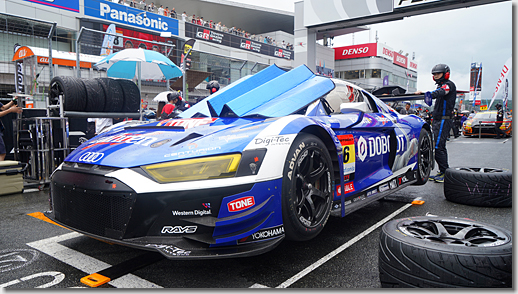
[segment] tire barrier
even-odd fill
[[[512,207],[512,172],[507,170],[495,168],[456,167],[447,169],[445,173],[444,186],[444,194],[447,200],[461,204],[485,207]]]
[[[49,90],[49,104],[54,105],[59,104],[59,96],[63,95],[63,107],[65,111],[92,112],[119,112],[132,113],[140,111],[140,93],[138,87],[134,82],[130,80],[107,78],[83,79],[67,76],[56,76],[51,80]]]
[[[457,287],[482,288],[512,288],[512,233],[505,229],[463,218],[445,217],[419,216],[388,221],[383,227],[380,235],[379,264],[379,272],[381,285],[385,288],[407,288],[411,287],[422,288]]]

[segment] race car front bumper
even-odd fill
[[[137,193],[127,185],[116,179],[105,176],[114,169],[90,166],[79,169],[65,166],[55,172],[51,182],[50,200],[51,210],[45,214],[55,222],[80,233],[108,242],[158,252],[171,259],[179,259],[192,258],[196,259],[228,258],[261,254],[276,247],[284,238],[280,199],[281,180],[219,188],[182,191],[167,191],[151,193]],[[230,214],[226,206],[234,200],[254,196],[254,205],[247,209]]]

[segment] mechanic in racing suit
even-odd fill
[[[433,119],[432,128],[434,138],[435,158],[439,168],[439,172],[434,176],[430,176],[429,180],[433,180],[436,182],[444,182],[444,174],[447,168],[449,168],[447,151],[446,146],[446,141],[450,134],[450,130],[453,125],[452,114],[456,99],[456,86],[450,79],[450,68],[444,64],[437,64],[432,69],[433,78],[437,85],[437,89],[431,92],[426,92],[425,94],[435,99],[434,109],[432,115]],[[417,94],[424,94],[420,90],[414,93]]]
[[[502,105],[498,104],[496,104],[497,113],[495,125],[495,135],[496,133],[495,139],[505,138],[506,136],[505,132],[503,132],[500,128],[503,122],[504,117],[502,107]],[[499,136],[502,135],[501,137]]]

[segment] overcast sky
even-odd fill
[[[333,38],[333,47],[374,42],[377,30],[378,42],[384,43],[396,51],[402,50],[411,57],[414,51],[418,68],[418,79],[417,88],[422,91],[435,89],[435,84],[431,77],[431,68],[436,64],[445,62],[451,69],[451,80],[455,82],[458,89],[469,91],[469,80],[470,66],[472,62],[482,62],[482,99],[490,99],[493,94],[500,73],[505,63],[512,54],[512,10],[516,5],[516,1],[507,1],[497,3],[410,17],[401,20],[370,25],[371,30],[354,34],[354,42],[352,35],[347,35]],[[284,0],[230,0],[232,1],[294,12],[294,2],[300,1]],[[512,70],[509,76],[511,83],[512,75]],[[510,97],[512,88],[510,85]]]

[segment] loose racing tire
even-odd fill
[[[121,87],[117,81],[111,78],[96,78],[103,90],[105,95],[105,104],[102,112],[118,112],[122,111],[124,95]]]
[[[494,168],[484,168],[456,167],[445,170],[444,187],[444,194],[447,200],[457,203],[475,206],[488,207],[512,207],[512,172],[507,170]]]
[[[49,104],[53,105],[57,105],[59,102],[59,96],[63,94],[63,109],[66,111],[84,111],[86,106],[86,90],[83,83],[79,78],[67,76],[56,76],[51,80],[49,88]]]
[[[379,263],[379,272],[381,285],[385,288],[415,287],[424,288],[452,287],[491,288],[512,287],[512,233],[505,229],[467,219],[440,217],[431,217],[419,216],[388,221],[382,228],[380,236]]]
[[[99,82],[95,79],[83,79],[82,81],[86,90],[86,101],[85,112],[102,112],[104,108],[105,102],[105,93],[102,87]]]
[[[286,237],[288,240],[301,241],[309,240],[317,236],[321,232],[329,217],[333,200],[334,190],[333,166],[329,152],[323,142],[317,137],[313,135],[305,133],[301,133],[296,138],[291,146],[287,157],[284,166],[282,190],[282,214]]]
[[[426,129],[422,128],[420,132],[418,143],[418,147],[417,174],[417,180],[413,185],[423,185],[427,183],[430,173],[433,167],[433,147],[432,143],[431,134]]]
[[[124,101],[122,109],[123,112],[139,112],[140,108],[140,95],[138,87],[133,81],[130,80],[120,79],[115,80],[118,82],[122,89],[123,94],[124,98],[123,101]]]

